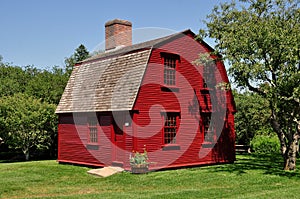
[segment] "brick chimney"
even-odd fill
[[[119,46],[128,46],[132,45],[132,23],[125,20],[115,19],[105,23],[105,50],[108,50],[113,49]]]

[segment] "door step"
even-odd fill
[[[112,164],[112,166],[117,167],[123,167],[123,165],[124,163],[120,161],[113,161]]]
[[[87,173],[90,174],[95,175],[101,177],[107,177],[124,171],[124,169],[120,167],[109,166],[107,167],[106,167],[98,169],[93,169],[88,171]]]

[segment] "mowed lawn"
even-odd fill
[[[0,163],[0,198],[110,198],[116,198],[120,199],[129,198],[215,198],[300,198],[300,172],[286,172],[281,170],[281,159],[269,157],[258,157],[251,155],[237,155],[237,161],[233,164],[228,164],[200,167],[188,168],[173,170],[159,171],[141,175],[132,174],[125,172],[105,178],[101,178],[86,174],[90,168],[80,166],[66,165],[59,164],[55,161],[40,161],[9,163]]]

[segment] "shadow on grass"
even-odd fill
[[[262,171],[264,175],[265,174],[275,175],[289,177],[300,177],[300,172],[296,170],[297,171],[284,171],[283,168],[283,160],[281,156],[279,155],[257,155],[250,154],[246,155],[237,155],[237,159],[234,164],[219,165],[212,167],[208,167],[207,169],[217,172],[218,171],[223,171],[233,173],[240,175],[247,173],[247,171],[253,170]]]
[[[26,162],[25,155],[23,153],[19,152],[0,152],[0,163],[9,163],[22,162]],[[50,157],[49,155],[41,154],[35,154],[30,157],[29,161],[49,160],[56,160],[56,158],[54,157]]]

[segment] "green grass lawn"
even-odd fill
[[[140,175],[131,174],[127,172],[120,173],[106,178],[99,178],[86,173],[91,168],[76,166],[59,164],[55,161],[41,161],[10,163],[0,163],[0,198],[109,198],[117,198],[121,199],[128,198],[202,198],[300,198],[300,172],[286,172],[281,170],[281,159],[276,159],[269,157],[257,157],[250,155],[238,155],[235,164],[228,164],[161,171]]]

